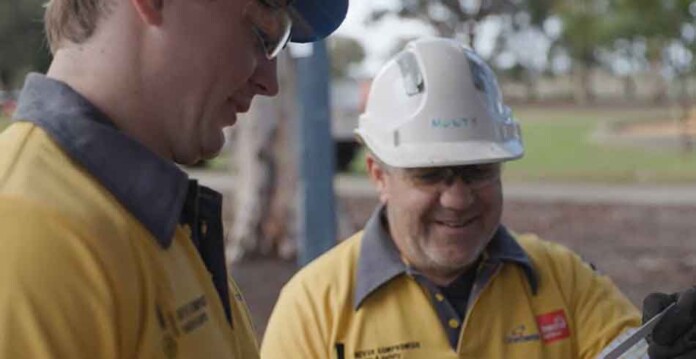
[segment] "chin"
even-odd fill
[[[174,162],[181,165],[188,166],[193,166],[205,160],[209,160],[219,155],[221,150],[222,146],[211,148],[201,148],[197,151],[188,151],[185,153],[180,153],[176,154],[174,158]]]
[[[173,160],[177,164],[185,166],[193,166],[200,162],[202,158],[191,156],[175,156]]]
[[[225,143],[225,137],[223,132],[220,129],[215,136],[211,136],[206,142],[201,143],[199,151],[199,160],[208,160],[217,157],[220,153]]]
[[[458,248],[444,251],[432,256],[436,262],[440,263],[443,267],[447,267],[455,269],[460,269],[468,266],[476,262],[482,251],[477,250],[477,248]]]
[[[217,151],[211,152],[202,153],[200,157],[199,156],[199,161],[204,160],[210,160],[215,158],[220,155],[220,150],[218,149]]]

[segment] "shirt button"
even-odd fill
[[[444,300],[444,296],[442,294],[438,293],[437,294],[436,292],[435,297],[438,302],[442,302]]]
[[[203,236],[206,236],[207,232],[207,222],[203,221],[202,220],[200,227],[200,231]]]
[[[451,328],[454,329],[458,328],[460,324],[458,320],[454,319],[450,319],[448,323]]]

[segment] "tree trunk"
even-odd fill
[[[473,49],[475,49],[477,32],[476,34],[477,26],[477,21],[473,18],[466,21],[467,33],[469,46]]]
[[[681,102],[680,130],[681,148],[683,154],[688,155],[694,148],[690,132],[691,112],[691,103],[688,88],[688,76],[684,75],[680,78]]]
[[[270,201],[276,181],[275,174],[275,163],[271,150],[277,133],[276,129],[278,121],[278,109],[273,99],[257,97],[247,115],[240,118],[238,124],[234,149],[234,156],[237,173],[235,184],[234,207],[234,220],[229,236],[227,255],[228,261],[235,261],[260,251],[259,239],[262,235],[261,227],[263,219],[268,215]]]
[[[632,75],[628,75],[623,77],[624,98],[627,100],[634,100],[636,97],[637,90],[637,86],[635,80]]]
[[[575,71],[575,77],[576,79],[574,89],[574,94],[575,102],[579,104],[589,103],[593,102],[595,97],[594,95],[591,78],[591,71],[587,65],[583,64],[578,64]]]
[[[294,248],[288,244],[288,238],[294,237],[293,224],[293,198],[297,182],[294,168],[293,150],[288,148],[291,142],[287,138],[293,135],[291,119],[295,117],[294,100],[295,95],[293,73],[289,55],[283,55],[279,60],[279,82],[283,91],[275,98],[258,96],[254,101],[249,113],[239,121],[237,129],[234,159],[237,170],[234,201],[234,222],[228,237],[227,252],[228,264],[246,257],[264,255],[279,255],[286,257],[294,254]]]
[[[650,64],[651,73],[655,76],[653,98],[653,103],[663,103],[667,100],[668,94],[668,85],[664,77],[661,73],[662,67],[662,60],[652,60]]]
[[[269,217],[263,224],[263,232],[265,236],[262,240],[262,247],[264,254],[276,256],[285,259],[293,258],[297,252],[297,223],[296,219],[298,184],[298,161],[296,140],[298,136],[297,99],[295,63],[289,54],[285,53],[280,60],[278,73],[281,91],[277,98],[281,108],[281,121],[278,128],[278,133],[274,147],[274,153],[276,158],[278,185],[274,196],[271,200]]]
[[[525,72],[524,81],[525,85],[526,99],[529,103],[538,100],[539,96],[538,87],[537,74],[534,70],[527,69]]]

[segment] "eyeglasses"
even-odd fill
[[[274,59],[287,45],[290,40],[290,36],[292,27],[292,20],[286,7],[278,3],[278,0],[251,0],[247,5],[245,9],[245,15],[251,23],[252,28],[264,50],[267,59]]]
[[[481,189],[494,183],[500,179],[500,164],[481,164],[479,165],[473,165],[442,167],[418,168],[412,168],[403,170],[406,177],[413,183],[418,186],[430,186],[442,184],[451,185],[458,178],[467,184],[471,189]]]

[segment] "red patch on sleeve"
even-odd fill
[[[538,325],[542,340],[547,344],[570,337],[570,332],[565,314],[563,310],[559,310],[554,312],[543,314],[536,317],[536,320]]]

